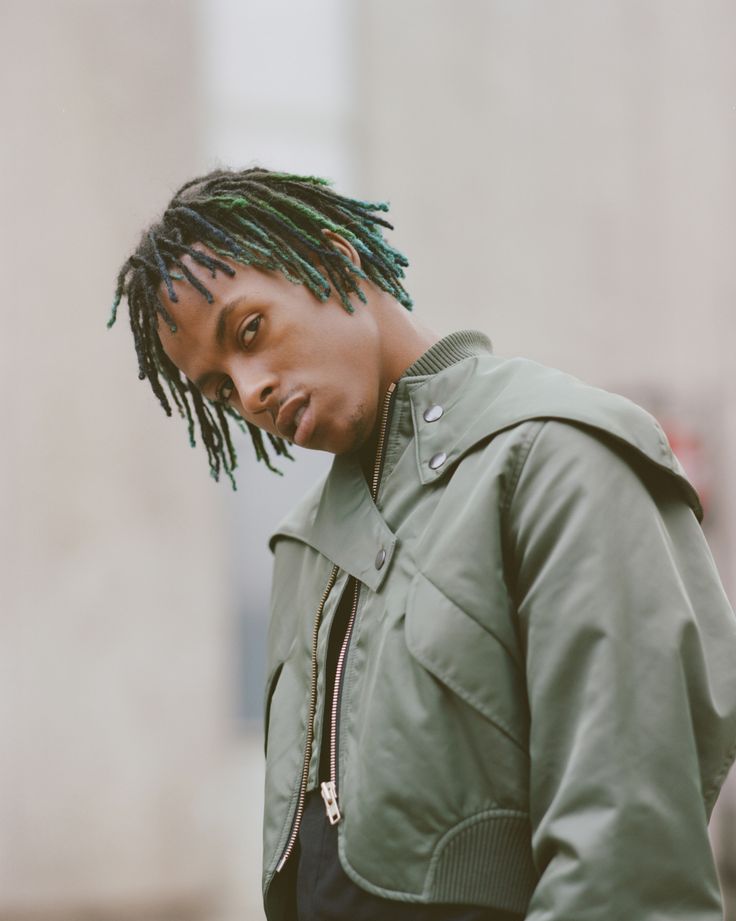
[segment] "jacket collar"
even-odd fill
[[[309,544],[341,568],[375,591],[379,589],[388,570],[396,543],[396,538],[372,500],[369,488],[357,459],[350,455],[335,456],[329,475],[314,492],[307,506],[301,505],[288,517],[272,540],[279,534],[294,537]],[[379,567],[377,563],[379,553],[386,555]]]
[[[443,479],[472,448],[503,430],[532,419],[556,419],[583,426],[632,450],[637,456],[676,479],[686,499],[700,520],[702,511],[699,500],[673,453],[660,426],[647,412],[625,398],[588,385],[564,373],[522,358],[502,359],[490,354],[490,341],[480,333],[457,333],[435,344],[399,381],[394,400],[409,404],[413,429],[415,460],[419,482],[425,486]],[[271,539],[272,550],[277,536],[289,536],[307,543],[376,592],[383,584],[397,540],[373,502],[356,455],[336,456],[329,474],[286,519]],[[407,438],[393,423],[398,415],[395,411],[386,450],[391,451],[391,442]],[[428,422],[425,412],[433,407],[441,407],[440,417]],[[375,559],[381,550],[386,554],[385,563],[378,569]]]
[[[474,330],[461,330],[447,335],[434,344],[417,359],[402,375],[402,380],[406,378],[432,375],[442,371],[465,359],[492,353],[492,342],[484,333]]]

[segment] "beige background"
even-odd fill
[[[183,424],[166,420],[137,372],[125,319],[109,334],[104,328],[117,270],[141,231],[181,181],[218,163],[265,165],[332,175],[342,192],[391,199],[396,241],[413,261],[408,282],[418,313],[441,333],[470,324],[490,333],[500,354],[523,354],[636,397],[697,446],[685,459],[709,496],[707,530],[729,594],[736,598],[736,383],[731,356],[736,334],[734,247],[736,232],[736,8],[731,2],[478,0],[313,0],[118,0],[5,0],[0,6],[3,204],[0,243],[3,285],[0,503],[0,919],[259,919],[260,671],[270,566],[264,537],[328,459],[303,453],[281,481],[252,464],[245,446],[238,494],[210,482],[203,454],[188,449]],[[736,796],[726,793],[713,828],[727,888],[736,876]]]

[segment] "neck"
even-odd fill
[[[434,344],[441,338],[433,330],[417,322],[411,314],[392,297],[381,290],[373,297],[371,306],[380,326],[382,349],[381,391],[378,398],[382,399],[390,384],[399,380],[410,366]]]
[[[374,290],[370,305],[380,329],[382,359],[380,381],[380,391],[377,395],[379,410],[374,428],[370,436],[359,450],[360,463],[366,478],[370,484],[375,461],[378,439],[383,417],[384,402],[391,384],[397,382],[408,368],[433,345],[441,338],[432,330],[418,323],[410,313],[386,292]]]

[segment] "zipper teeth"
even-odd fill
[[[306,791],[308,781],[313,737],[313,727],[316,710],[317,688],[317,651],[319,628],[325,603],[335,583],[339,569],[338,565],[333,565],[328,581],[321,598],[315,618],[312,637],[310,689],[310,694],[307,721],[307,733],[298,801],[291,833],[283,854],[276,868],[276,872],[280,872],[293,850],[297,839],[304,810]]]
[[[352,607],[345,634],[336,665],[331,708],[330,741],[330,780],[336,785],[337,765],[336,761],[337,753],[337,722],[339,698],[339,691],[345,659],[357,611],[359,592],[359,583],[356,579],[354,589]]]
[[[356,579],[352,607],[336,666],[331,708],[330,743],[330,780],[333,782],[335,793],[337,789],[337,721],[342,675],[358,606],[360,583]],[[396,386],[393,381],[389,386],[384,398],[379,436],[376,449],[371,488],[371,495],[374,502],[376,501],[382,465],[386,430],[391,399]]]
[[[392,382],[389,386],[384,399],[382,414],[382,421],[376,451],[376,459],[374,465],[371,489],[371,495],[374,502],[376,501],[382,464],[388,414],[391,398],[396,387],[396,384]]]

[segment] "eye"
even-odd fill
[[[229,378],[225,378],[218,386],[215,393],[215,398],[217,402],[224,403],[228,403],[232,398],[234,391],[234,386],[232,380]]]
[[[261,323],[262,317],[261,315],[255,315],[242,327],[239,335],[240,343],[244,348],[248,348],[252,343],[256,336]]]

